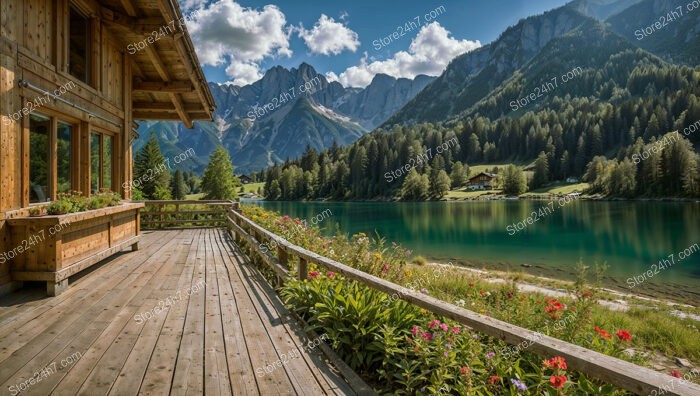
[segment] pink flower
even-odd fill
[[[389,270],[389,266],[387,264],[383,264],[382,268],[384,271],[388,271]]]
[[[329,278],[333,278],[335,275],[336,274],[332,271],[329,271],[327,274],[327,275]]]
[[[453,327],[451,331],[455,334],[459,334],[460,332],[460,328],[458,327]]]
[[[439,320],[434,320],[430,322],[429,327],[430,329],[434,329],[439,326],[441,324]]]
[[[423,332],[422,334],[421,332],[421,336],[425,339],[429,341],[431,341],[433,339],[433,335],[431,333],[427,332]]]
[[[447,324],[443,323],[440,326],[441,329],[446,332],[449,330],[449,326]]]
[[[316,271],[312,271],[308,274],[307,279],[315,279],[320,274]]]
[[[417,335],[420,331],[420,330],[417,326],[413,326],[411,331],[414,336]]]

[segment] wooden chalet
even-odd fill
[[[177,120],[192,128],[193,120],[210,120],[215,107],[176,0],[1,0],[0,8],[0,295],[15,289],[25,281],[46,281],[49,294],[56,294],[66,287],[67,278],[127,246],[138,247],[140,204],[129,203],[132,174],[132,142],[137,137],[135,120]],[[110,189],[119,193],[127,202],[121,206],[63,216],[28,217],[30,207],[56,199],[58,194],[74,191],[90,194],[101,189]]]
[[[474,176],[469,179],[469,184],[470,188],[474,188],[481,189],[490,188],[494,179],[498,176],[491,173],[485,172],[481,172]]]

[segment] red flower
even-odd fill
[[[460,372],[462,375],[466,375],[468,373],[469,369],[470,368],[466,366],[462,366],[460,369]]]
[[[476,284],[473,282],[469,282],[469,286],[472,287]]]
[[[418,334],[419,332],[420,334],[420,330],[417,326],[413,326],[412,330],[411,331],[414,336]]]
[[[564,308],[564,307],[558,300],[554,300],[546,299],[546,301],[548,305],[545,309],[547,313],[553,313],[557,311],[565,309]]]
[[[441,324],[439,320],[434,320],[430,322],[428,326],[429,326],[430,329],[434,329],[439,326]]]
[[[605,330],[601,329],[597,326],[594,326],[595,331],[603,338],[606,339],[610,339],[611,337],[610,333],[609,333]]]
[[[496,375],[493,376],[491,376],[489,380],[490,384],[492,384],[492,385],[497,381],[501,379],[502,378]]]
[[[632,336],[631,335],[627,330],[619,330],[615,333],[617,334],[618,338],[624,341],[630,341]]]
[[[567,370],[567,365],[564,357],[554,357],[549,360],[544,360],[543,363],[544,368],[550,368],[563,370]]]
[[[327,275],[329,278],[333,278],[335,275],[336,274],[332,271],[329,271],[327,274]]]
[[[562,375],[556,375],[550,377],[550,383],[554,388],[558,389],[563,388],[567,380],[566,376]]]
[[[670,375],[676,378],[681,378],[681,373],[677,372],[679,371],[673,370],[670,373]]]

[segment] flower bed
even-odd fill
[[[323,271],[311,265],[308,280],[290,281],[281,288],[281,295],[290,308],[295,310],[319,333],[327,334],[329,342],[336,352],[381,393],[404,394],[622,394],[626,392],[568,369],[563,358],[552,356],[545,360],[527,351],[528,345],[511,346],[435,315],[399,299],[349,280],[335,273]],[[373,275],[428,293],[441,281],[451,286],[438,288],[454,290],[451,298],[439,297],[479,312],[616,357],[641,363],[642,355],[628,356],[624,351],[634,345],[634,336],[626,330],[594,322],[590,312],[595,303],[596,288],[581,282],[575,299],[548,299],[536,294],[522,294],[512,283],[499,286],[487,285],[479,280],[425,275],[422,268],[406,263],[411,253],[394,244],[386,244],[382,239],[372,240],[362,233],[348,238],[339,235],[332,239],[322,236],[318,229],[304,227],[300,221],[272,214],[257,207],[243,207],[244,215],[265,228],[295,244]],[[290,269],[295,268],[295,262],[290,262]]]

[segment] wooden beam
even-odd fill
[[[164,64],[156,52],[153,45],[145,45],[144,51],[153,65],[159,75],[164,82],[170,82],[171,80],[169,75]]]
[[[194,87],[190,81],[172,81],[168,82],[158,81],[136,81],[133,86],[133,90],[137,92],[174,93],[189,93],[194,91]]]
[[[171,80],[164,64],[156,52],[153,46],[146,46],[145,50],[148,56],[155,68],[157,72],[163,80],[165,82],[170,82]],[[185,110],[179,95],[175,93],[169,93],[169,96],[176,111],[187,128],[192,128],[193,125],[192,121]]]
[[[134,111],[133,116],[134,120],[163,120],[178,121],[182,121],[181,117],[177,113],[165,112],[140,112]],[[192,113],[188,113],[191,120],[210,120],[208,113],[204,112],[196,112]]]
[[[131,1],[132,0],[120,0],[122,6],[130,17],[135,17],[137,14],[136,10],[134,6]]]
[[[153,111],[157,111],[176,112],[176,110],[171,103],[163,102],[134,102],[133,107],[134,111],[142,112]],[[190,112],[205,112],[205,111],[200,104],[184,103],[183,104],[185,111]]]
[[[185,126],[189,129],[193,128],[193,123],[187,112],[186,112],[179,95],[174,93],[170,93],[169,95],[172,102],[175,107],[177,113],[180,117]]]
[[[178,53],[183,60],[183,64],[196,92],[199,97],[203,107],[205,107],[210,119],[212,118],[213,107],[216,106],[209,91],[205,93],[201,85],[206,85],[206,80],[201,70],[197,70],[200,66],[193,60],[196,60],[196,55],[192,47],[191,42],[186,34],[175,35],[174,45]],[[178,12],[174,9],[171,10],[164,2],[158,2],[158,7],[164,20],[179,20]],[[211,108],[207,108],[211,105],[208,98],[212,99]],[[183,32],[186,32],[186,28],[183,27]],[[189,56],[191,52],[195,56]],[[188,52],[188,47],[192,49]]]

